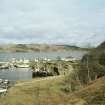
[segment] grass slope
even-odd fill
[[[50,77],[43,79],[35,79],[27,81],[23,81],[19,82],[13,87],[10,89],[6,96],[1,97],[0,101],[0,105],[58,105],[61,101],[65,100],[64,95],[64,94],[65,93],[61,92],[60,87],[62,85],[58,84],[63,80],[63,77],[61,76],[57,76],[59,77]]]
[[[105,77],[103,77],[94,81],[93,81],[86,86],[81,89],[78,91],[71,93],[64,93],[61,89],[63,85],[62,84],[63,79],[64,81],[64,77],[63,76],[59,76],[57,77],[53,77],[42,79],[37,79],[26,81],[22,81],[18,82],[15,86],[10,89],[6,96],[2,96],[0,99],[0,105],[105,105]]]
[[[68,97],[73,97],[69,100],[69,104],[72,105],[105,105],[105,77],[103,77],[101,78],[91,82],[92,83],[88,84],[89,85],[80,90],[76,92],[75,92]]]

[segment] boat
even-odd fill
[[[1,88],[0,89],[0,93],[4,93],[7,92],[7,89]]]
[[[9,84],[9,80],[4,80],[3,84],[4,83],[5,84]]]
[[[14,67],[19,68],[29,68],[29,65],[25,64],[17,64],[15,65],[14,66]]]
[[[9,66],[7,65],[2,65],[1,67],[0,65],[0,69],[9,69]]]
[[[65,58],[61,58],[62,61],[75,61],[77,59],[73,58],[75,57],[69,56]]]
[[[9,62],[0,62],[0,69],[9,69]]]
[[[0,79],[0,85],[3,81],[3,79]]]

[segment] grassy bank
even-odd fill
[[[65,78],[64,76],[59,76],[57,77],[51,77],[40,79],[35,79],[27,81],[20,81],[16,83],[16,85],[9,90],[6,96],[1,96],[0,101],[0,105],[105,105],[105,97],[104,99],[105,91],[105,77],[103,77],[94,81],[90,83],[86,86],[77,91],[70,93],[72,92],[65,92],[61,89],[66,85],[62,84],[65,82],[63,82]]]
[[[1,97],[0,101],[0,105],[58,105],[58,103],[62,102],[60,101],[65,101],[65,97],[64,99],[65,94],[61,91],[61,89],[63,85],[62,86],[62,81],[64,78],[63,76],[60,76],[56,77],[50,77],[43,79],[35,79],[27,81],[23,81],[19,82],[13,87],[9,90],[6,96]]]

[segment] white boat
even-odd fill
[[[3,80],[5,81],[2,83],[7,84],[9,83],[9,80]]]
[[[1,67],[0,65],[0,69],[9,69],[9,66],[7,65],[2,65]]]
[[[25,64],[18,64],[14,66],[17,68],[29,68],[29,65]]]
[[[3,81],[3,79],[0,79],[0,83],[4,82]]]
[[[8,92],[7,91],[7,89],[0,88],[0,93]]]
[[[70,56],[71,57],[61,58],[62,61],[75,61],[76,59],[75,58]]]

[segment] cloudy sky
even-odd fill
[[[0,43],[40,43],[61,44],[74,44],[82,46],[88,45],[89,46],[95,46],[105,40],[105,0],[0,0]]]

